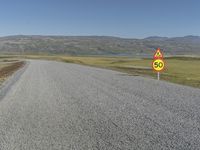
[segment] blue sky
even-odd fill
[[[101,35],[116,36],[130,38],[142,38],[150,36],[167,36],[169,37],[191,35],[200,35],[200,0],[0,0],[0,36],[15,35],[21,34],[26,35]]]

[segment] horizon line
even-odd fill
[[[125,37],[121,36],[107,35],[71,35],[55,34],[12,34],[10,35],[3,35],[1,36],[0,34],[0,38],[12,37],[17,36],[34,36],[49,37],[47,36],[52,37],[60,37],[58,36],[63,37],[110,37],[114,38],[129,39],[140,39],[155,38],[173,38],[188,37],[200,37],[200,35],[192,35],[176,36],[156,36],[158,35],[149,36],[141,38],[135,37]]]

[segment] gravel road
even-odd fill
[[[200,149],[200,90],[193,88],[145,78],[134,76],[129,76],[125,74],[113,71],[78,65],[49,61],[31,60],[24,70],[14,83],[16,75],[8,81],[13,84],[8,86],[7,92],[0,102],[0,149],[5,150],[135,150],[149,150],[174,149],[181,150]]]

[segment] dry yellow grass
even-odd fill
[[[143,59],[124,57],[96,57],[92,56],[84,57],[62,56],[56,55],[49,56],[45,55],[27,55],[25,56],[14,56],[16,57],[32,59],[43,59],[61,61],[68,63],[73,63],[92,66],[110,69],[116,70],[128,73],[130,75],[135,75],[146,76],[154,78],[156,78],[156,74],[151,68],[152,59]],[[196,57],[197,58],[187,57],[173,57],[171,58],[167,58],[165,59],[166,65],[166,69],[161,74],[161,80],[164,80],[180,84],[187,85],[200,88],[200,58]]]

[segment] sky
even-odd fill
[[[200,35],[200,0],[0,0],[0,36],[17,35],[64,35],[68,36],[72,35],[74,36],[78,35],[83,36],[87,35],[108,36],[115,36],[127,38],[143,38],[151,36],[156,36],[173,37],[189,35]]]

